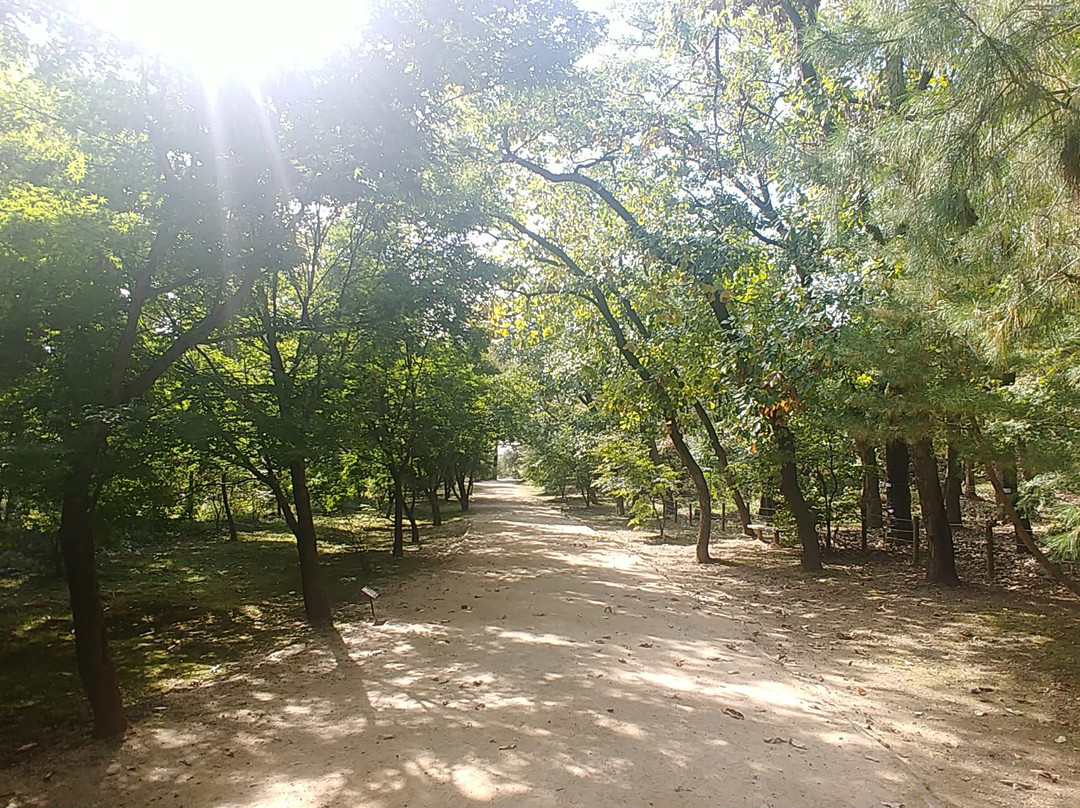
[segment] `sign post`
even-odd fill
[[[368,598],[371,610],[373,621],[377,621],[374,605],[375,600],[379,597],[378,592],[368,586],[363,586],[360,591]]]

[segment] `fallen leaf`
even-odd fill
[[[726,707],[721,710],[725,714],[736,719],[741,720],[745,719],[744,714],[738,710],[730,707]]]
[[[1045,770],[1037,769],[1033,769],[1032,771],[1037,777],[1041,777],[1055,783],[1061,779],[1059,775]]]
[[[985,693],[994,691],[994,687],[980,686],[974,686],[969,689],[969,693],[976,694]]]
[[[789,744],[796,749],[800,749],[804,750],[807,748],[805,744],[793,738],[789,740]]]
[[[1062,744],[1067,742],[1067,738],[1063,735],[1059,735],[1055,740],[1054,742],[1057,744]]]
[[[788,739],[778,736],[777,736],[764,739],[764,742],[768,744],[777,745],[788,743]]]
[[[649,642],[641,642],[640,644],[639,642],[639,647],[645,648],[649,648],[653,647],[653,643]]]
[[[517,743],[507,744],[507,745],[500,746],[497,748],[501,751],[511,750],[517,747]]]

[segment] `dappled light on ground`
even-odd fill
[[[824,684],[807,684],[760,651],[750,638],[754,629],[673,584],[663,572],[509,485],[481,485],[471,528],[459,548],[385,590],[378,602],[379,625],[365,617],[366,606],[353,605],[332,633],[310,634],[215,682],[168,699],[167,708],[139,725],[119,748],[94,747],[39,764],[56,771],[47,781],[33,766],[21,773],[18,787],[27,805],[58,805],[75,795],[81,806],[205,806],[209,808],[469,806],[846,806],[931,804],[917,778],[823,696]]]

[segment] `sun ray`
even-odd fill
[[[71,0],[72,5],[97,27],[130,44],[169,63],[196,73],[210,88],[223,81],[245,80],[253,84],[291,67],[316,67],[334,52],[355,41],[370,9],[365,0],[309,0],[302,4],[277,0],[189,0],[182,4],[149,0],[137,4],[126,0]]]

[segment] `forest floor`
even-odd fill
[[[493,482],[479,487],[469,530],[407,554],[404,574],[383,578],[376,623],[361,603],[339,608],[336,631],[320,634],[297,629],[286,645],[244,655],[204,680],[160,697],[156,706],[139,715],[124,741],[57,746],[43,742],[0,763],[0,806],[75,808],[99,806],[434,808],[441,806],[849,806],[1074,806],[1080,803],[1075,652],[1080,610],[1045,593],[972,586],[951,593],[921,588],[909,564],[886,552],[840,555],[825,574],[798,573],[792,552],[737,538],[716,540],[714,553],[729,564],[696,565],[680,531],[660,540],[631,530],[604,509],[565,513],[519,486]]]

